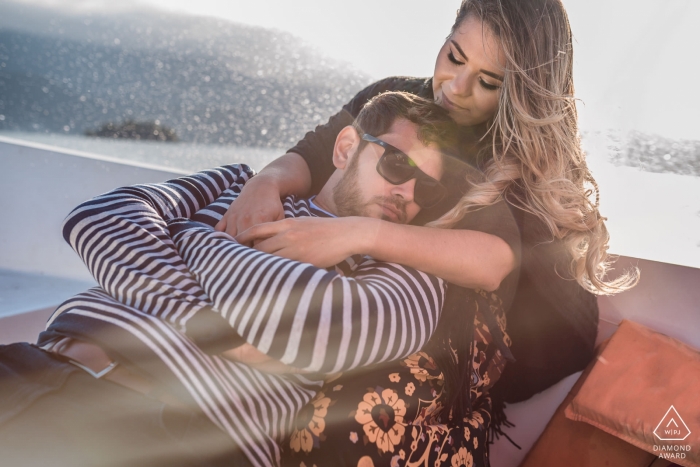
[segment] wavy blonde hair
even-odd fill
[[[467,213],[505,198],[511,204],[538,217],[546,224],[554,237],[562,241],[571,257],[570,274],[586,289],[597,294],[613,294],[631,287],[638,281],[638,270],[629,271],[611,280],[606,277],[612,263],[608,250],[609,235],[598,207],[598,187],[587,166],[579,137],[574,94],[572,37],[567,15],[560,0],[464,0],[460,6],[450,37],[466,18],[474,17],[482,21],[499,40],[505,54],[506,68],[497,111],[484,138],[491,139],[492,145],[484,146],[483,151],[492,150],[492,157],[485,157],[484,171],[487,181],[475,185],[452,210],[430,225],[445,228],[452,226]]]

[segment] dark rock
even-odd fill
[[[163,126],[155,122],[137,122],[130,120],[120,124],[108,123],[96,130],[86,130],[84,135],[88,136],[108,138],[161,141],[177,142],[178,138],[174,130]]]

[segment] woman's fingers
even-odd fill
[[[238,234],[258,224],[284,219],[284,211],[279,192],[273,185],[264,182],[264,178],[252,177],[244,186],[238,197],[230,206],[220,221],[215,226],[216,230],[225,232],[234,238]]]
[[[252,246],[261,251],[301,262],[309,263],[321,268],[332,266],[353,254],[359,237],[357,232],[363,219],[357,218],[333,219],[299,218],[257,225],[238,235],[235,239],[241,244]]]
[[[235,236],[235,240],[240,243],[246,245],[257,245],[260,240],[264,240],[277,234],[286,229],[285,222],[284,220],[280,221],[261,223],[248,228],[242,231],[239,235]]]
[[[236,219],[236,232],[243,232],[255,226],[273,223],[284,219],[284,211],[281,203],[277,198],[272,202],[262,206],[257,210],[253,212],[247,212],[237,216]]]
[[[256,250],[293,260],[315,264],[306,252],[306,245],[293,241],[287,231],[283,231],[279,233],[257,241],[254,246]]]
[[[222,232],[226,232],[227,220],[228,219],[224,216],[215,226],[215,230],[218,231]]]
[[[300,242],[296,236],[292,234],[286,229],[276,229],[273,231],[263,231],[263,229],[258,229],[263,233],[254,240],[254,248],[260,251],[293,260],[312,264],[318,267],[327,267],[336,263],[334,262],[328,262],[324,256],[308,250],[310,245],[305,242]],[[252,229],[256,230],[264,225],[266,226],[269,224],[263,224]]]

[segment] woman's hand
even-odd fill
[[[215,229],[219,231],[225,232],[233,237],[255,225],[284,219],[284,211],[279,190],[276,185],[261,174],[250,179],[244,186],[237,199],[231,204],[221,220],[216,224]]]
[[[272,162],[254,177],[247,181],[239,196],[231,205],[221,220],[215,226],[216,230],[228,233],[232,237],[257,224],[284,219],[284,212],[281,198],[290,195],[304,196],[311,187],[311,175],[305,161],[300,155],[293,153],[287,153]]]
[[[332,266],[342,261],[353,254],[367,253],[366,245],[372,241],[376,228],[372,219],[359,217],[327,218],[307,218],[285,219],[281,221],[257,225],[248,229],[236,237],[237,241],[243,244],[252,245],[258,250],[284,257],[290,259],[312,264],[317,267],[324,268]]]

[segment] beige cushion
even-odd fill
[[[660,334],[634,322],[624,320],[600,356],[579,391],[565,411],[566,417],[572,420],[585,422],[646,451],[657,455],[661,453],[673,455],[672,461],[683,466],[700,466],[700,352],[679,341]],[[689,428],[690,434],[683,440],[661,440],[654,435],[656,428],[662,438],[683,437]],[[677,429],[681,435],[663,433],[664,429]],[[672,404],[677,411],[677,415],[668,412]]]

